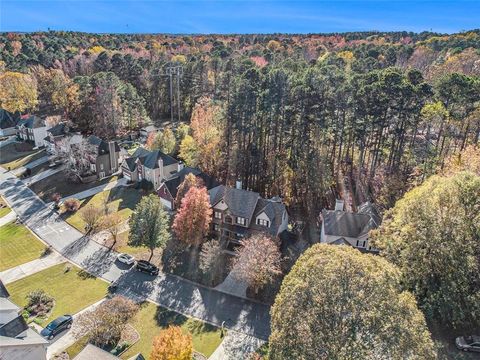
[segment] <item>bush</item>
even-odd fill
[[[80,201],[74,198],[71,198],[66,200],[65,201],[64,203],[65,211],[70,212],[74,212],[78,210],[80,206]]]
[[[53,307],[54,305],[54,298],[49,295],[42,289],[38,289],[33,291],[32,291],[26,296],[27,300],[27,305],[26,309],[30,314],[35,316],[42,317],[46,316]]]

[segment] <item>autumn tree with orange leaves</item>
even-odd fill
[[[166,329],[161,331],[153,340],[152,350],[150,354],[150,360],[191,360],[193,356],[192,338],[190,334],[185,334],[179,326],[171,326]]]
[[[172,228],[178,239],[184,243],[196,247],[200,246],[208,232],[212,214],[212,210],[210,206],[208,193],[205,187],[198,188],[196,187],[191,187],[182,200],[180,208],[176,214]]]

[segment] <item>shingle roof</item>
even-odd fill
[[[17,124],[18,127],[23,125],[24,126],[27,128],[37,128],[44,127],[45,125],[42,119],[34,115],[24,119],[19,120]]]
[[[74,360],[89,360],[93,359],[98,360],[114,360],[119,358],[102,349],[96,346],[91,344],[87,344],[87,346],[76,356],[75,356]]]
[[[16,317],[0,327],[0,336],[9,337],[16,337],[23,332],[29,328],[24,319],[23,316],[18,316]]]
[[[232,215],[251,219],[256,207],[258,201],[260,197],[258,193],[251,191],[229,187],[221,185],[211,189],[209,192],[211,205],[213,206],[223,199],[227,205],[229,210]]]
[[[170,156],[166,154],[165,154],[159,150],[155,150],[155,151],[150,152],[146,155],[142,156],[139,158],[143,165],[148,168],[153,169],[155,169],[159,167],[159,166],[158,162],[161,158],[163,162],[163,166],[166,166],[174,164],[178,162],[177,160]]]
[[[48,128],[48,132],[52,134],[54,136],[64,135],[66,133],[66,129],[67,127],[66,123],[62,122],[63,123],[59,123],[49,129]]]
[[[0,281],[0,298],[8,298],[10,296],[7,289],[6,288],[1,280]]]
[[[212,177],[204,173],[200,170],[196,168],[189,167],[185,167],[177,173],[174,177],[170,179],[165,181],[164,184],[167,188],[174,199],[176,197],[178,188],[188,174],[192,174],[201,179],[203,183],[207,190],[209,190],[218,185],[217,181]]]
[[[125,162],[127,166],[130,171],[134,171],[136,167],[136,158],[135,158],[130,157],[125,159]]]
[[[109,147],[109,142],[105,141],[94,135],[92,135],[87,138],[87,142],[90,144],[98,147],[98,155],[102,155],[107,154],[110,152]],[[114,144],[115,148],[115,152],[119,152],[121,150],[120,149],[117,142],[115,140]]]
[[[379,224],[375,221],[371,215],[366,213],[352,213],[343,211],[327,210],[323,210],[322,214],[325,232],[326,235],[331,235],[355,238],[360,237],[368,233],[372,229],[376,228]]]
[[[277,236],[278,229],[282,223],[283,215],[286,210],[285,205],[279,201],[260,198],[257,203],[257,205],[252,219],[251,226],[254,229],[258,230],[267,231],[273,235],[273,236]],[[261,225],[256,225],[256,217],[264,212],[267,215],[271,222],[270,227],[265,227]]]

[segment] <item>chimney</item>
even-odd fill
[[[178,164],[178,172],[180,172],[184,167],[184,163],[181,161],[179,161]]]
[[[344,201],[339,199],[336,199],[335,207],[335,211],[343,211],[344,209]]]
[[[109,141],[108,143],[110,162],[110,167],[111,167],[110,171],[114,172],[117,171],[118,167],[119,163],[118,165],[119,160],[115,151],[115,141]]]
[[[236,189],[242,189],[242,181],[240,180],[236,180]]]

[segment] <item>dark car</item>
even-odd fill
[[[159,271],[158,267],[147,261],[143,260],[139,260],[136,265],[137,272],[138,271],[139,271],[147,273],[151,275],[158,275]]]
[[[40,334],[44,337],[48,339],[53,339],[54,336],[63,331],[70,328],[73,322],[73,317],[70,315],[64,315],[57,318],[51,322],[42,330]]]
[[[476,335],[470,335],[472,336],[467,336],[457,337],[455,341],[455,343],[458,349],[465,351],[478,352],[480,352],[480,336]]]

